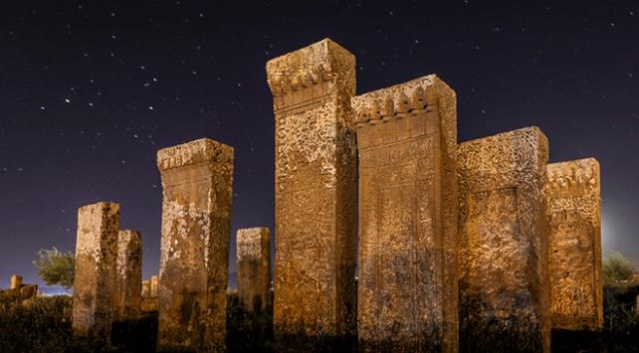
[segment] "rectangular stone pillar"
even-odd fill
[[[237,252],[236,250],[238,278],[237,281],[238,293],[241,303],[247,311],[265,312],[269,305],[270,279],[270,233],[268,228],[257,228],[239,229],[237,232],[236,242]]]
[[[400,352],[457,352],[458,343],[457,266],[458,249],[457,232],[456,127],[456,93],[434,74],[352,98],[352,105],[357,117],[357,135],[359,151],[359,241],[358,328],[360,344],[368,351],[386,350]]]
[[[158,297],[159,289],[159,277],[157,276],[152,276],[150,279],[150,297],[156,298]]]
[[[228,276],[233,166],[233,148],[210,139],[200,139],[176,146],[162,149],[157,153],[157,162],[161,174],[163,190],[161,253],[159,281],[159,317],[158,350],[193,350],[198,352],[221,351],[225,349],[226,323],[226,292]]]
[[[355,331],[356,286],[354,277],[356,253],[355,208],[355,161],[356,145],[350,101],[355,92],[355,59],[353,55],[328,38],[312,45],[267,62],[268,83],[273,95],[275,116],[275,224],[276,228],[274,326],[276,336],[299,335],[306,336],[339,337],[353,335]]]
[[[10,288],[8,289],[13,290],[20,289],[23,283],[23,277],[19,275],[15,274],[13,275],[12,276],[10,282]]]
[[[460,352],[550,352],[550,332],[548,264],[548,239],[543,188],[546,180],[546,166],[548,158],[548,143],[544,134],[536,127],[529,127],[459,144],[458,150],[460,259]]]
[[[74,295],[72,313],[72,327],[74,336],[100,346],[109,346],[112,321],[112,310],[116,277],[116,253],[119,224],[120,207],[117,203],[101,202],[84,206],[78,209],[78,224],[75,257]]]
[[[546,185],[546,192],[548,204],[549,236],[549,270],[551,289],[551,316],[553,328],[573,330],[597,330],[603,326],[603,294],[602,271],[601,235],[600,184],[599,164],[594,158],[549,164],[547,168],[548,181]]]
[[[117,275],[115,289],[114,316],[114,321],[121,321],[135,319],[139,318],[141,314],[142,276],[142,245],[140,233],[134,230],[120,230],[118,236],[116,269]]]

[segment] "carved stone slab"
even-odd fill
[[[237,232],[236,245],[238,280],[237,278],[238,294],[243,306],[249,311],[266,311],[269,303],[270,279],[271,266],[270,265],[270,233],[268,228],[260,227],[256,228],[239,229]]]
[[[120,206],[116,203],[100,202],[84,206],[78,209],[78,221],[75,260],[74,295],[72,313],[72,327],[74,336],[98,345],[109,346],[113,316],[112,309],[116,277],[116,253],[119,225]]]
[[[456,123],[456,93],[435,75],[430,75],[401,84],[354,97],[351,102],[357,118],[357,133],[359,152],[359,235],[358,333],[361,346],[370,351],[389,350],[395,352],[457,352],[458,343],[457,268],[458,247],[457,234]]]
[[[141,314],[142,278],[142,243],[140,233],[134,230],[120,230],[118,237],[116,265],[116,274],[114,313],[114,321],[119,320],[124,320],[137,319]]]
[[[159,288],[159,317],[158,350],[170,350],[221,351],[225,349],[226,323],[226,296],[230,234],[230,215],[232,196],[233,148],[210,139],[200,139],[180,145],[159,150],[157,156],[157,163],[161,173],[163,190],[162,231]]]
[[[275,200],[276,228],[274,326],[276,336],[288,335],[323,336],[346,336],[354,334],[356,293],[354,275],[356,251],[355,210],[355,158],[356,148],[350,101],[355,92],[355,59],[353,55],[329,39],[325,40],[269,61],[266,68],[269,86],[273,95],[276,133]]]
[[[543,189],[545,183],[548,154],[548,143],[544,134],[536,126],[512,131],[459,144],[458,151],[460,258],[460,352],[550,352],[550,331],[548,265],[547,258],[548,240]]]
[[[546,192],[548,203],[548,216],[550,228],[549,237],[549,270],[551,289],[551,314],[553,328],[576,330],[597,330],[603,326],[603,301],[601,243],[600,177],[599,164],[594,158],[551,164],[547,166],[548,181],[546,185]]]

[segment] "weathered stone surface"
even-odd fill
[[[78,211],[78,224],[75,257],[74,295],[72,313],[72,328],[75,336],[99,345],[109,346],[112,321],[113,317],[112,310],[116,278],[116,253],[119,224],[120,207],[117,203],[101,202],[80,207]]]
[[[533,126],[459,144],[458,149],[460,259],[460,352],[550,352],[550,331],[548,265],[548,236],[543,189],[546,178],[546,167],[548,156],[548,141],[538,128]]]
[[[152,276],[150,280],[150,297],[158,297],[159,289],[159,276]]]
[[[240,229],[237,231],[236,244],[237,267],[238,275],[237,283],[238,289],[238,295],[243,306],[249,311],[260,311],[264,312],[268,309],[270,285],[270,233],[268,228],[259,227],[257,228]]]
[[[396,352],[457,352],[458,343],[457,262],[458,252],[457,229],[456,132],[456,93],[434,74],[352,98],[352,105],[357,117],[357,135],[359,151],[359,235],[358,333],[361,346],[370,351],[390,350]]]
[[[18,289],[22,286],[23,282],[23,277],[19,275],[15,274],[13,275],[12,276],[10,282],[10,290],[13,290]]]
[[[230,236],[230,216],[232,196],[233,151],[231,147],[209,139],[199,139],[188,143],[160,150],[157,157],[158,166],[161,173],[163,189],[162,232],[159,289],[159,317],[158,350],[174,350],[187,349],[204,352],[224,350],[226,330],[226,292],[228,277],[228,263]]]
[[[327,39],[267,62],[267,75],[274,102],[276,135],[275,198],[276,229],[274,323],[275,336],[287,335],[326,336],[348,336],[355,333],[356,287],[354,277],[356,251],[355,208],[355,160],[356,147],[350,99],[355,94],[355,57],[331,40]]]
[[[139,317],[141,313],[142,271],[142,245],[140,232],[132,230],[120,230],[118,237],[116,266],[117,278],[116,276],[114,311],[114,321],[135,319]]]
[[[576,330],[596,330],[603,326],[603,297],[601,243],[600,175],[598,162],[593,158],[550,164],[547,167],[548,180],[546,186],[549,226],[549,271],[551,291],[551,316],[553,328]]]

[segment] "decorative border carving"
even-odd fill
[[[161,172],[171,169],[204,162],[213,161],[220,163],[225,163],[233,160],[233,148],[229,146],[207,138],[203,138],[178,145],[162,149],[157,152],[157,163],[158,167]]]

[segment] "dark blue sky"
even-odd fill
[[[0,12],[0,288],[7,287],[10,274],[21,273],[29,283],[38,280],[32,262],[38,249],[55,246],[64,251],[74,250],[78,206],[103,200],[119,202],[122,206],[122,227],[141,230],[144,242],[144,278],[158,272],[162,189],[154,157],[158,149],[206,136],[235,146],[236,164],[232,229],[257,226],[273,226],[273,170],[274,122],[271,97],[266,82],[265,61],[330,36],[357,56],[358,94],[432,73],[438,74],[457,92],[459,140],[463,141],[531,125],[539,126],[550,140],[552,162],[594,156],[601,164],[603,188],[603,249],[617,250],[639,261],[639,4],[635,1],[496,1],[245,1],[87,1],[7,1]]]

